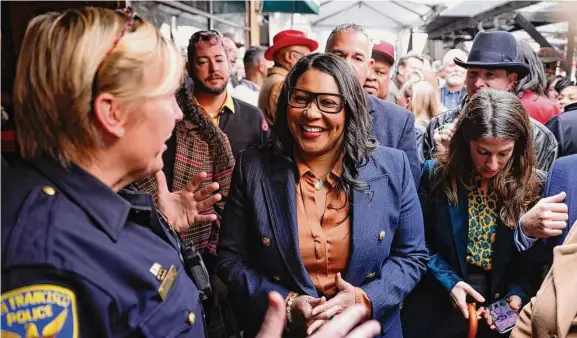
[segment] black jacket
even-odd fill
[[[558,157],[561,157],[573,154],[577,154],[577,103],[573,103],[573,104],[566,106],[564,112],[559,115],[553,117],[546,123],[546,127],[551,130],[558,142]]]
[[[530,118],[532,124],[532,128],[537,159],[537,168],[547,172],[558,155],[558,143],[553,133],[542,124],[534,119]],[[434,144],[434,130],[442,125],[453,122],[457,117],[467,98],[465,97],[459,106],[435,117],[430,122],[423,138],[422,147],[422,152],[425,159],[426,160],[432,159]]]
[[[260,109],[254,106],[237,99],[233,98],[234,105],[235,109],[234,113],[226,109],[221,113],[219,121],[219,128],[227,135],[234,155],[236,156],[238,152],[246,148],[251,145],[261,145],[267,141],[269,136],[269,127]]]

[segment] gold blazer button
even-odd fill
[[[43,190],[43,192],[47,195],[51,195],[49,196],[55,195],[56,191],[53,187],[49,186],[44,186],[42,190]]]
[[[193,325],[195,323],[196,319],[196,315],[192,312],[190,312],[188,317],[188,321],[190,325]]]

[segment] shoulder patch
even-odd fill
[[[65,338],[72,337],[77,338],[79,335],[76,299],[75,295],[70,289],[59,286],[46,284],[39,284],[16,289],[2,294],[1,315],[1,337],[18,338],[61,337]]]

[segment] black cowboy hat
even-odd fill
[[[527,64],[519,60],[517,42],[515,38],[511,33],[502,31],[497,31],[493,32],[479,32],[475,37],[466,63],[458,58],[454,58],[454,63],[464,68],[477,67],[475,68],[493,69],[497,68],[501,69],[505,69],[518,74],[518,79],[525,77],[529,72],[529,68]]]

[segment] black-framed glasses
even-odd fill
[[[288,105],[292,107],[304,109],[310,107],[311,102],[314,101],[321,112],[329,114],[335,114],[340,112],[344,108],[345,102],[344,96],[339,94],[325,93],[315,93],[295,88],[289,88],[288,93]]]

